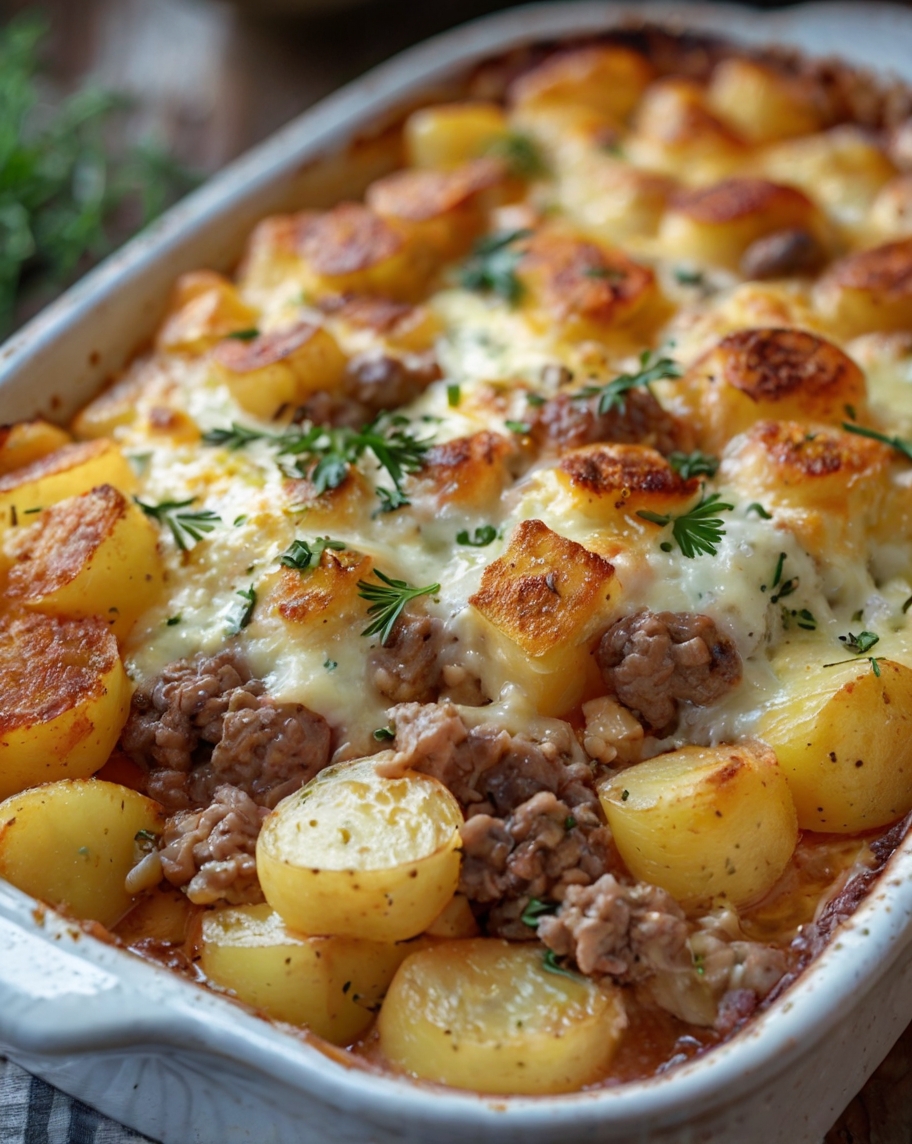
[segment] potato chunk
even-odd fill
[[[619,852],[636,878],[666,888],[685,908],[696,909],[722,898],[739,908],[761,897],[776,882],[788,864],[797,841],[796,813],[786,780],[773,752],[760,743],[705,748],[685,747],[629,767],[602,784],[598,793]]]
[[[593,664],[587,644],[615,607],[620,593],[612,564],[603,557],[552,531],[540,520],[524,520],[515,528],[505,554],[485,568],[478,591],[468,600],[485,621],[489,650],[485,665],[487,694],[497,695],[505,682],[518,682],[543,714],[559,716],[580,700]]]
[[[421,168],[451,169],[486,154],[494,144],[508,134],[509,126],[503,110],[497,103],[479,101],[473,102],[442,104],[420,109],[407,118],[403,130],[407,161],[410,165]]]
[[[183,275],[178,279],[172,297],[170,310],[156,337],[156,347],[166,352],[201,353],[232,333],[254,328],[257,324],[257,312],[243,302],[232,283],[222,276],[211,271],[195,271]]]
[[[674,386],[676,410],[684,415],[696,431],[701,448],[718,454],[731,438],[764,419],[814,422],[840,426],[854,410],[854,417],[863,419],[867,405],[866,380],[859,366],[836,346],[811,332],[792,328],[753,328],[732,332],[698,360]]]
[[[750,59],[731,57],[715,66],[707,92],[707,101],[714,112],[734,127],[742,137],[754,143],[762,143],[811,133],[820,129],[822,122],[811,84]]]
[[[553,54],[542,63],[521,75],[510,87],[509,98],[514,107],[521,111],[557,106],[589,109],[610,120],[621,120],[630,114],[652,78],[653,69],[644,56],[625,47],[608,45],[574,49]]]
[[[378,773],[376,758],[327,768],[301,791],[285,799],[266,819],[257,844],[257,867],[265,898],[290,927],[302,933],[359,937],[382,941],[399,941],[419,934],[437,917],[455,892],[459,871],[459,829],[463,818],[454,797],[438,781],[417,773],[390,780]]]
[[[842,339],[873,331],[907,330],[912,324],[912,237],[851,254],[834,264],[817,284],[816,301],[821,312]]]
[[[749,246],[764,236],[783,231],[798,230],[816,236],[822,235],[823,223],[815,206],[804,193],[790,186],[752,178],[731,178],[724,181],[681,194],[673,200],[660,225],[659,240],[662,250],[679,257],[736,269]]]
[[[45,421],[38,419],[0,427],[0,476],[28,466],[70,442],[70,437],[64,430]]]
[[[105,439],[65,445],[25,466],[0,477],[0,527],[29,520],[29,514],[103,484],[108,484],[124,493],[132,493],[137,486],[136,477],[125,456],[113,442]]]
[[[212,359],[215,377],[228,386],[233,396],[246,411],[265,419],[271,418],[285,405],[298,403],[319,390],[334,390],[341,380],[345,369],[345,357],[329,331],[311,323],[303,322],[290,329],[257,336],[249,340],[225,339],[214,349]]]
[[[118,637],[123,639],[141,613],[153,603],[162,586],[162,568],[157,546],[157,530],[139,508],[110,485],[103,485],[84,494],[61,501],[44,511],[36,524],[15,538],[15,560],[8,576],[7,595],[27,607],[60,616],[81,617],[96,615],[105,619]]]
[[[0,799],[35,785],[66,777],[85,778],[101,768],[115,745],[129,710],[130,686],[117,651],[116,640],[104,622],[97,617],[69,620],[37,614],[7,614],[0,625],[0,735]]]
[[[391,983],[378,1020],[381,1052],[392,1064],[421,1079],[486,1093],[557,1093],[574,1091],[605,1073],[627,1024],[619,989],[546,971],[542,947],[513,944],[491,938],[449,942],[414,954],[405,960]]]
[[[203,918],[201,967],[209,979],[235,993],[241,1000],[277,1020],[306,1027],[333,1044],[348,1045],[370,1026],[376,1009],[401,962],[415,946],[336,936],[307,936],[290,931],[268,904],[218,909],[208,913]]]
[[[783,675],[787,685],[782,698],[762,719],[757,731],[774,747],[792,792],[801,829],[841,833],[854,833],[883,826],[899,819],[912,808],[912,668],[884,659],[877,662],[877,673],[867,660],[813,671],[804,659]],[[845,659],[834,650],[834,660]]]
[[[0,805],[0,876],[25,892],[55,906],[63,905],[78,918],[97,920],[110,928],[128,911],[134,899],[125,888],[125,878],[137,860],[136,835],[141,831],[157,834],[163,829],[160,804],[129,788],[93,779],[56,781],[11,797]]]

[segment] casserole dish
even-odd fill
[[[777,1079],[787,1067],[795,1117],[787,1119],[791,1139],[799,1112],[811,1106],[817,1068],[827,1063],[832,1108],[817,1104],[806,1122],[810,1138],[822,1128],[848,1092],[896,1032],[885,1019],[861,1033],[872,1011],[867,991],[880,981],[891,1018],[902,1019],[905,980],[901,958],[905,916],[897,898],[888,915],[895,927],[870,919],[877,897],[868,901],[844,933],[787,1000],[723,1050],[666,1078],[606,1094],[590,1094],[540,1105],[511,1100],[508,1104],[418,1091],[374,1076],[359,1076],[354,1086],[363,1107],[347,1091],[338,1066],[250,1019],[224,1009],[216,998],[200,998],[124,959],[116,951],[93,948],[78,958],[58,952],[71,942],[79,950],[79,934],[39,913],[28,924],[27,907],[13,895],[8,915],[26,926],[10,933],[4,973],[16,984],[5,1010],[3,1036],[25,1064],[29,1053],[48,1054],[75,1046],[104,1053],[128,1044],[149,1047],[132,1089],[143,1094],[158,1119],[137,1121],[137,1114],[100,1103],[126,1088],[125,1077],[96,1098],[91,1088],[81,1095],[165,1139],[187,1139],[186,1124],[199,1125],[198,1140],[251,1130],[262,1136],[256,1097],[248,1104],[240,1061],[269,1075],[276,1086],[294,1081],[296,1069],[309,1069],[311,1092],[285,1093],[280,1098],[286,1116],[270,1115],[275,1139],[298,1137],[294,1119],[305,1114],[316,1138],[363,1139],[365,1116],[379,1140],[437,1135],[444,1122],[450,1138],[559,1139],[569,1131],[595,1139],[631,1139],[647,1130],[643,1115],[649,1109],[652,1138],[680,1139],[693,1132],[696,1117],[704,1134],[750,1139],[755,1130],[766,1138],[772,1130],[756,1113],[775,1098],[780,1113],[787,1099]],[[217,237],[207,223],[196,228],[196,240],[174,253],[182,226],[179,217],[161,228],[159,252],[143,253],[141,244],[122,257],[123,279],[105,284],[104,271],[74,297],[72,317],[82,324],[55,343],[53,314],[43,322],[46,333],[10,356],[11,406],[18,400],[22,414],[35,411],[27,390],[43,351],[45,376],[54,381],[54,352],[73,364],[90,323],[103,351],[84,344],[86,388],[102,365],[116,366],[132,347],[104,337],[105,320],[140,335],[139,306],[154,293],[156,274],[170,276],[192,264],[231,261],[230,243],[216,259],[209,243],[290,200],[317,205],[334,184],[331,163],[284,182],[279,171],[271,188],[258,195],[256,174],[221,213]],[[230,1082],[231,1113],[216,1115],[205,1105],[207,1082],[186,1086],[189,1110],[155,1094],[154,1082],[165,1067],[154,1046],[179,1046],[181,1076],[198,1068],[185,1056],[190,1049]],[[607,10],[565,9],[527,14],[521,33],[486,46],[504,49],[528,37],[589,32],[604,26]],[[390,158],[382,137],[362,144],[338,166],[346,192],[358,191],[358,178],[376,174]],[[381,112],[427,91],[432,79],[445,91],[447,68],[418,68],[424,86],[409,85],[381,88]],[[82,1010],[88,995],[95,1011],[90,1030],[66,1025],[66,1009]],[[848,1059],[836,1056],[841,1035],[851,1038],[856,1055]],[[51,391],[46,409],[66,416],[66,400]],[[447,67],[465,66],[477,57],[467,49],[447,60]],[[58,945],[34,944],[34,930],[43,926]],[[815,1040],[828,1036],[826,1057],[811,1055]],[[734,1084],[734,1078],[754,1071],[750,1092]],[[904,854],[894,858],[888,880],[900,878]],[[841,1007],[856,981],[865,982],[850,1006]],[[130,991],[129,1025],[122,1022],[124,991]],[[796,1012],[807,1030],[796,1044],[796,1031]],[[842,1011],[822,1013],[837,998]],[[67,988],[55,994],[54,982],[65,979]],[[183,225],[193,227],[193,203]],[[143,288],[129,294],[130,277]],[[194,1010],[204,1015],[201,1025],[190,1018]],[[102,1079],[103,1069],[95,1062],[92,1075]],[[319,1101],[331,1107],[320,1120]],[[213,1053],[225,1063],[211,1064]]]

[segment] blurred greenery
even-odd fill
[[[29,299],[43,303],[195,185],[199,179],[151,142],[125,144],[117,130],[131,106],[130,98],[89,85],[50,108],[41,97],[39,52],[48,27],[43,19],[30,14],[12,20],[0,32],[0,339],[13,329]]]

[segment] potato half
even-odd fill
[[[463,820],[457,801],[440,782],[412,772],[394,780],[378,775],[376,758],[330,767],[299,792],[286,798],[266,819],[257,844],[257,867],[265,898],[290,927],[302,933],[340,935],[395,942],[420,934],[440,913],[454,894],[459,876],[459,828]]]
[[[129,909],[135,899],[125,889],[125,878],[137,860],[136,837],[141,830],[156,835],[162,828],[160,804],[129,788],[95,779],[58,781],[18,794],[0,804],[0,876],[25,892],[54,906],[63,904],[78,918],[96,920],[109,927],[116,923]]]
[[[542,947],[481,938],[445,943],[416,953],[405,960],[391,983],[378,1020],[381,1051],[388,1061],[415,1076],[455,1087],[488,1093],[541,1094],[574,1091],[602,1075],[612,1058],[627,1024],[619,989],[597,985],[589,979],[548,972]]]
[[[783,701],[772,708],[761,721],[758,731],[775,749],[793,796],[801,829],[849,834],[890,824],[912,810],[912,668],[884,659],[874,665],[864,658],[858,662],[790,675]]]
[[[636,878],[663,887],[686,908],[698,908],[722,897],[739,907],[761,897],[783,873],[797,842],[796,814],[786,779],[772,751],[759,743],[707,748],[687,747],[664,754],[624,770],[599,787],[600,800],[622,858]]]
[[[240,999],[278,1020],[305,1027],[337,1045],[350,1044],[373,1022],[375,1012],[400,963],[415,948],[411,944],[378,942],[348,937],[315,937],[292,933],[268,904],[219,909],[205,914],[202,925],[202,969],[209,979],[234,992]]]
[[[70,620],[37,614],[7,615],[0,627],[0,799],[30,787],[61,778],[86,778],[104,765],[117,740],[128,713],[131,687],[118,654],[116,639],[99,617]]]

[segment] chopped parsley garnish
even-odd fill
[[[238,340],[244,342],[251,341],[260,336],[259,328],[251,327],[231,332],[225,336],[229,339]]]
[[[525,396],[528,405],[532,407],[540,407],[544,405],[547,399],[541,394],[534,392],[527,392]]]
[[[670,466],[685,480],[702,475],[713,477],[718,470],[720,463],[718,458],[696,451],[688,454],[681,452],[672,452],[668,458]]]
[[[817,629],[817,621],[813,614],[807,609],[802,609],[796,612],[791,613],[795,619],[798,627],[804,630],[812,631]]]
[[[257,601],[257,594],[252,584],[248,589],[237,590],[236,594],[243,599],[245,603],[238,617],[232,621],[229,627],[229,634],[235,635],[248,626],[251,621]]]
[[[460,384],[448,384],[446,388],[447,400],[448,407],[454,408],[459,407],[461,400],[461,389]]]
[[[474,532],[471,536],[467,530],[462,530],[457,533],[456,539],[458,544],[476,547],[485,547],[494,541],[497,536],[497,529],[491,525],[483,525],[475,528]]]
[[[397,487],[390,489],[380,486],[374,491],[380,502],[380,506],[375,514],[375,516],[395,511],[411,503],[405,493]]]
[[[863,631],[856,635],[850,632],[847,635],[838,637],[840,641],[845,645],[847,649],[858,655],[862,655],[868,652],[873,646],[879,642],[880,637],[875,633],[867,631]]]
[[[373,738],[377,741],[392,741],[395,737],[395,732],[389,727],[382,727],[373,731]]]
[[[575,828],[577,824],[577,819],[572,815],[568,815],[565,820],[564,826],[566,831],[568,832]]]
[[[167,618],[166,622],[166,626],[175,626],[181,623],[183,617],[179,614]]]
[[[746,515],[755,512],[761,519],[768,520],[772,520],[772,514],[767,511],[761,503],[757,502],[752,502],[745,511]]]
[[[558,907],[558,903],[548,902],[534,897],[530,898],[521,916],[521,920],[523,924],[531,928],[536,928],[540,917],[544,915],[549,915],[555,913]]]
[[[623,789],[621,796],[621,801],[626,801],[629,799],[630,793],[628,789]]]
[[[247,514],[241,514],[234,519],[233,524],[234,527],[238,527],[244,524],[248,519]]]
[[[637,516],[662,526],[672,525],[672,534],[683,555],[689,559],[702,554],[716,555],[717,546],[725,532],[722,519],[712,514],[724,511],[731,511],[735,506],[721,501],[720,494],[714,493],[708,497],[704,496],[698,504],[687,513],[677,516],[670,514],[660,514],[642,510],[638,511]]]
[[[674,278],[679,285],[689,287],[701,287],[705,285],[705,276],[703,271],[699,270],[694,270],[682,267],[677,267],[674,271]]]
[[[140,829],[134,836],[134,840],[138,842],[156,842],[157,837],[154,833],[146,829]]]
[[[424,595],[431,595],[441,590],[438,583],[416,588],[404,581],[391,578],[376,568],[372,572],[382,583],[374,584],[361,580],[357,584],[359,596],[371,602],[367,615],[372,617],[371,623],[362,632],[362,636],[380,635],[383,647],[387,644],[395,624],[407,603]]]
[[[542,962],[543,969],[547,972],[567,977],[573,980],[579,980],[579,975],[560,964],[554,951],[549,949],[545,953]]]
[[[202,437],[202,442],[207,445],[224,447],[230,450],[237,450],[255,441],[275,439],[275,436],[266,432],[248,428],[233,421],[229,429],[217,428],[206,432]]]
[[[169,529],[178,548],[182,551],[187,551],[203,538],[204,534],[212,532],[216,526],[222,523],[221,519],[213,510],[206,509],[195,512],[182,511],[194,503],[196,498],[192,497],[181,501],[166,501],[156,505],[148,504],[135,497],[135,502],[147,516],[151,517]],[[188,545],[188,540],[194,542]]]
[[[874,430],[848,422],[842,422],[843,430],[878,441],[889,446],[912,461],[912,443],[897,436],[892,437]]]
[[[531,426],[528,422],[512,420],[506,420],[504,423],[506,428],[512,432],[519,435],[526,435],[531,431]]]
[[[487,155],[501,159],[507,164],[511,174],[520,179],[529,180],[549,175],[549,169],[538,145],[534,139],[524,133],[518,132],[512,132],[494,140],[487,149]]]
[[[796,576],[783,581],[782,576],[787,553],[781,552],[778,557],[770,587],[778,590],[770,597],[771,603],[776,604],[782,599],[792,594],[799,586],[799,580]],[[760,587],[764,593],[767,589],[767,584]]]
[[[522,251],[515,248],[516,243],[528,237],[532,232],[527,229],[517,229],[487,235],[477,242],[471,255],[463,265],[460,276],[460,285],[468,290],[495,294],[511,304],[516,304],[522,296],[523,286],[516,274],[516,270],[523,255]]]
[[[302,573],[313,569],[319,566],[323,552],[328,549],[339,551],[346,549],[345,543],[326,537],[317,537],[312,543],[298,539],[294,540],[285,552],[280,555],[279,563],[286,567],[296,569]]]
[[[338,662],[329,658],[324,661],[323,666],[327,671],[331,672],[335,670],[338,666]]]
[[[661,380],[677,378],[681,376],[681,369],[674,360],[663,356],[652,362],[652,353],[647,350],[640,355],[640,370],[632,374],[622,374],[603,386],[587,386],[572,395],[574,400],[587,400],[592,397],[599,397],[597,409],[599,415],[603,415],[616,408],[623,414],[626,406],[625,398],[627,393],[638,388],[648,388],[651,383]]]

